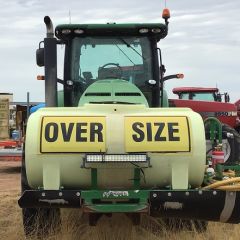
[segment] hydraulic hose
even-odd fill
[[[229,190],[240,191],[240,177],[236,177],[232,178],[224,180],[218,181],[202,188],[203,189],[212,189],[227,190],[225,191]],[[234,185],[226,185],[228,184],[232,184]],[[234,184],[236,183],[237,183],[239,184]]]
[[[240,191],[240,185],[238,182],[238,184],[222,186],[217,187],[216,189],[218,190],[233,191]]]

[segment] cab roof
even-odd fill
[[[217,92],[220,90],[217,88],[210,88],[194,87],[179,87],[177,88],[173,88],[172,92],[175,94],[183,93],[194,92]]]
[[[100,36],[156,36],[158,41],[163,38],[167,36],[168,29],[165,24],[157,23],[136,23],[124,24],[109,23],[105,24],[66,24],[58,25],[55,30],[55,34],[57,38],[62,39],[73,37]],[[146,33],[141,33],[138,31],[142,29],[146,29]]]

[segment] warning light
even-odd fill
[[[170,10],[168,8],[164,8],[162,14],[162,18],[166,20],[170,18]]]
[[[43,75],[37,75],[37,80],[45,80],[45,76]]]
[[[184,74],[180,73],[178,74],[177,75],[177,79],[183,79],[184,78]]]

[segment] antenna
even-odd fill
[[[69,24],[71,24],[71,10],[69,10]]]
[[[165,9],[167,6],[167,0],[165,0]]]

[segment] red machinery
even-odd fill
[[[1,140],[0,143],[0,160],[7,160],[20,161],[22,158],[22,147],[21,149],[22,142],[18,140]]]
[[[211,117],[215,117],[219,119],[223,123],[228,125],[233,128],[239,132],[240,128],[240,99],[234,104],[229,102],[229,97],[228,93],[219,94],[219,88],[213,88],[191,87],[180,87],[173,89],[173,93],[178,95],[179,99],[169,99],[170,106],[177,107],[188,107],[199,113],[204,118]],[[224,100],[223,102],[222,96],[224,96]],[[237,108],[238,105],[238,110]]]
[[[179,99],[169,99],[169,105],[173,107],[188,107],[197,112],[203,117],[203,119],[210,117],[214,117],[218,119],[223,125],[224,138],[223,143],[224,155],[224,162],[228,163],[230,161],[240,161],[240,156],[239,152],[240,144],[240,99],[235,103],[229,103],[230,99],[228,93],[221,94],[218,88],[187,87],[173,88],[173,93],[178,95]]]

